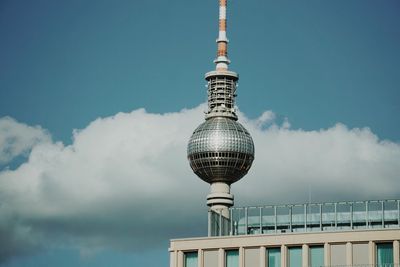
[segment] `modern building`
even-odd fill
[[[228,42],[226,31],[226,8],[227,0],[220,0],[219,21],[218,51],[215,61],[216,69],[205,74],[208,90],[208,110],[206,114],[206,121],[196,128],[188,143],[188,159],[195,174],[210,185],[211,191],[207,197],[208,213],[208,237],[177,239],[170,241],[170,267],[302,267],[333,266],[366,266],[399,267],[400,259],[400,200],[373,200],[367,201],[273,205],[254,207],[233,208],[234,198],[230,191],[230,185],[245,176],[251,167],[255,155],[253,141],[249,133],[237,120],[235,109],[235,100],[238,74],[228,69],[229,61],[227,52]]]
[[[234,208],[230,208],[230,219],[225,219],[221,213],[209,212],[209,235],[205,237],[172,240],[170,246],[170,267],[282,267],[353,266],[383,266],[388,267],[399,266],[400,260],[399,242],[400,238],[400,200],[381,200],[371,201],[320,203]]]

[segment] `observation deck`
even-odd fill
[[[339,202],[310,203],[260,206],[238,207],[233,207],[229,209],[230,213],[230,219],[225,218],[219,214],[213,211],[209,211],[208,230],[208,236],[224,236],[272,234],[280,234],[298,232],[332,232],[337,231],[370,230],[393,228],[400,229],[400,199],[393,199],[390,200],[343,201]]]

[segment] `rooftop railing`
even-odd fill
[[[312,265],[308,267],[399,267],[399,264],[389,263],[378,263],[376,264],[362,264],[344,265],[323,265],[319,266],[319,265],[314,266]]]
[[[215,212],[210,212],[209,217],[209,236],[236,235],[261,234],[270,234],[299,232],[337,231],[350,230],[395,228],[400,228],[400,200],[369,200],[367,201],[311,203],[280,205],[272,205],[252,207],[232,207],[230,210],[230,219],[226,218]]]

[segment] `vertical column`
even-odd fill
[[[307,244],[303,244],[302,247],[302,266],[304,267],[308,267],[309,265],[309,246]]]
[[[220,210],[219,213],[219,234],[217,235],[222,236],[222,230],[223,226],[222,217],[222,210]]]
[[[262,246],[260,248],[260,266],[258,267],[268,267],[268,261],[266,259],[266,247]],[[246,267],[248,267],[247,265]]]
[[[239,267],[245,267],[245,251],[243,247],[240,247],[239,250]]]
[[[224,267],[225,265],[225,253],[224,249],[220,248],[219,250],[218,257],[218,266],[220,267]]]
[[[277,208],[278,207],[274,206],[274,225],[275,233],[277,233]]]
[[[211,231],[212,223],[212,214],[210,209],[208,212],[208,237],[211,237],[212,233]]]
[[[203,267],[204,263],[204,251],[202,249],[198,249],[198,267]]]
[[[307,232],[307,204],[304,204],[304,231]]]
[[[326,266],[330,266],[331,264],[331,254],[330,245],[329,243],[325,243],[324,246],[324,265]]]
[[[373,241],[369,241],[369,249],[368,247],[369,253],[369,263],[370,265],[374,265],[375,263],[375,243]]]
[[[351,203],[350,208],[350,228],[353,229],[353,203]]]
[[[385,221],[384,214],[384,201],[381,201],[381,205],[382,219],[382,227],[383,229],[385,224],[384,219]]]
[[[287,247],[285,245],[281,245],[281,267],[287,267]]]
[[[322,231],[323,230],[322,223],[323,220],[321,219],[323,218],[322,215],[322,204],[319,204],[319,209],[320,223],[320,231]]]
[[[245,231],[246,231],[245,233],[246,235],[249,234],[248,221],[248,207],[245,207]]]
[[[263,221],[262,218],[262,207],[259,207],[259,229],[260,233],[258,234],[262,234],[263,233],[262,228]]]
[[[368,205],[368,201],[366,201],[365,204],[366,208],[365,206],[366,214],[366,228],[369,228],[369,212]]]
[[[170,253],[170,267],[177,267],[177,258],[178,254],[177,251],[173,251],[171,252]]]
[[[177,267],[183,267],[184,265],[183,263],[184,259],[184,255],[182,251],[178,251]]]
[[[335,221],[335,230],[337,230],[337,204],[335,201],[334,205],[334,209],[335,217],[334,215]]]
[[[233,220],[233,209],[230,209],[230,219],[229,226],[230,224],[229,228],[230,227],[229,231],[229,235],[232,235],[230,236],[234,235],[234,231],[233,227],[234,229]]]
[[[400,245],[398,240],[394,240],[396,241],[393,241],[393,246],[394,262],[393,261],[394,265],[395,266],[400,264],[399,260],[400,258]]]
[[[352,248],[352,244],[351,242],[347,242],[346,245],[346,264],[350,266],[351,264],[352,266],[353,257]]]

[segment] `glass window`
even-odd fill
[[[310,253],[310,266],[313,267],[317,267],[324,266],[324,247],[322,246],[311,246],[309,251]]]
[[[187,252],[185,253],[184,254],[184,267],[197,267],[198,265],[198,253],[196,252]]]
[[[281,249],[279,248],[271,248],[267,250],[268,263],[268,267],[281,267]]]
[[[300,247],[290,247],[288,250],[288,267],[302,267],[302,248]]]
[[[393,250],[393,244],[391,243],[384,243],[380,244],[377,244],[376,247],[377,254],[376,257],[376,265],[379,266],[393,266],[394,261]]]
[[[226,267],[238,267],[239,265],[239,251],[237,250],[227,250],[225,253],[225,259]]]

